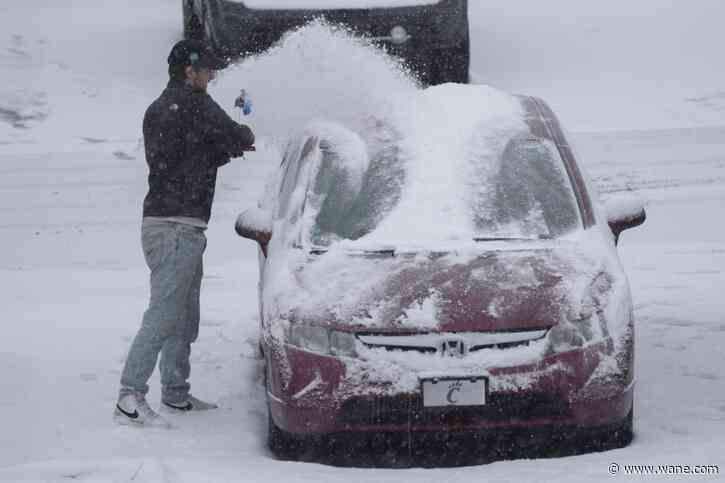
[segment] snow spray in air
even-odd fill
[[[337,121],[354,129],[366,113],[379,111],[393,95],[415,91],[419,85],[402,64],[378,48],[343,27],[331,25],[323,20],[317,20],[285,35],[277,45],[264,54],[244,59],[226,69],[211,88],[213,96],[225,105],[231,105],[233,99],[238,99],[240,86],[245,86],[245,93],[253,92],[255,104],[254,128],[257,135],[273,139],[284,145],[290,135],[304,128],[311,120]]]

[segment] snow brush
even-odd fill
[[[241,123],[242,115],[246,116],[252,114],[252,102],[250,97],[245,89],[241,89],[240,94],[235,100],[234,104],[235,108],[240,108],[239,118],[239,122]]]

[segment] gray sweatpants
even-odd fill
[[[141,326],[131,345],[121,379],[120,397],[135,392],[146,394],[149,388],[147,383],[156,365],[159,353],[161,353],[160,368],[163,400],[170,403],[179,403],[184,401],[189,393],[190,358],[190,346],[198,336],[200,312],[200,289],[203,271],[202,258],[206,245],[206,238],[203,229],[180,223],[144,219],[142,227],[142,246],[146,262],[150,269],[150,299],[148,308],[144,314]]]

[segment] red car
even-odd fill
[[[587,431],[596,450],[627,445],[633,436],[634,324],[630,289],[615,248],[621,231],[645,222],[643,205],[624,197],[600,206],[553,111],[540,99],[506,94],[484,86],[444,85],[423,90],[392,103],[385,115],[364,117],[353,129],[331,123],[315,123],[289,145],[277,176],[260,206],[239,215],[236,232],[260,244],[260,308],[269,413],[270,447],[276,455],[292,456],[310,436],[369,433],[416,435],[479,431],[489,435],[514,429],[533,432],[546,428],[556,434]]]

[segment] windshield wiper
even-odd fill
[[[395,249],[380,249],[378,250],[360,250],[352,251],[351,250],[352,254],[375,255],[385,255],[393,257],[395,256]],[[309,254],[314,255],[321,255],[327,253],[329,249],[321,248],[314,248],[309,251]]]
[[[395,249],[380,249],[378,250],[363,250],[361,251],[365,254],[382,255],[388,255],[392,257],[394,257],[396,252],[395,253]]]
[[[539,235],[535,237],[474,237],[472,241],[479,242],[504,241],[524,241],[545,240],[549,240],[553,238],[549,235]]]

